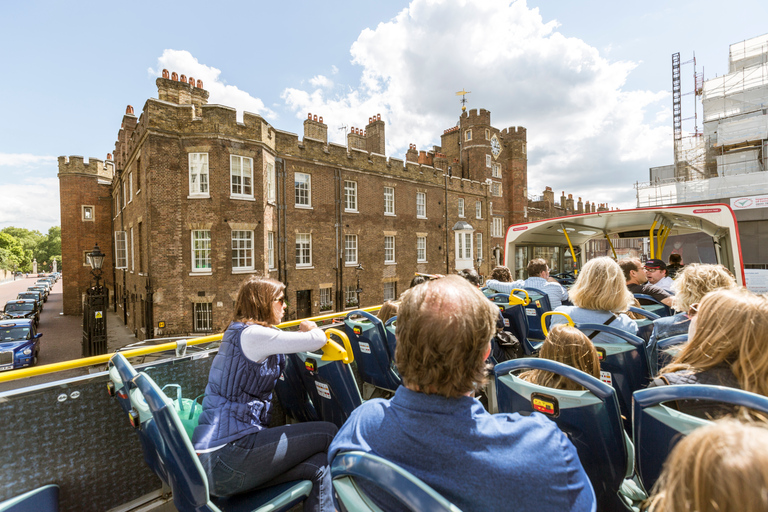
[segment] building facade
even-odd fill
[[[276,129],[260,116],[245,112],[240,123],[233,108],[209,104],[202,82],[165,71],[157,80],[158,98],[148,98],[139,117],[129,105],[123,117],[112,160],[83,162],[79,157],[60,158],[63,259],[68,269],[98,242],[108,257],[104,268],[114,307],[139,338],[222,331],[230,321],[239,284],[250,274],[266,275],[285,282],[290,317],[297,318],[383,302],[404,292],[415,272],[448,273],[473,266],[486,275],[502,258],[506,227],[525,220],[528,210],[526,132],[521,126],[499,130],[491,125],[490,112],[482,109],[462,112],[456,126],[444,131],[440,145],[422,151],[411,145],[403,160],[385,156],[385,124],[377,114],[362,128],[351,128],[345,146],[329,142],[323,118],[309,113],[302,136]],[[77,315],[88,283],[86,266],[83,271],[68,277],[64,293],[65,313]],[[93,207],[86,221],[85,207]]]

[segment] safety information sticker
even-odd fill
[[[367,343],[363,342],[359,342],[359,346],[362,353],[366,353],[369,354],[371,353],[370,345]]]
[[[504,325],[505,327],[509,327],[510,325],[509,319],[505,317],[503,320],[504,321]]]
[[[612,386],[612,376],[610,372],[601,371],[600,374],[600,380],[605,383]]]
[[[528,316],[537,316],[536,309],[527,308],[525,309],[527,317]]]
[[[316,381],[315,380],[315,384],[319,395],[324,398],[329,399],[331,399],[331,394],[329,388],[327,384]]]

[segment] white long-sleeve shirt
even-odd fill
[[[255,362],[259,362],[271,355],[292,353],[317,350],[327,343],[325,332],[318,328],[306,332],[296,331],[286,331],[254,324],[246,328],[241,334],[241,345],[243,353],[247,358]]]

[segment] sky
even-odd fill
[[[635,207],[634,183],[647,181],[650,167],[672,164],[671,55],[681,53],[683,94],[693,90],[694,67],[708,79],[727,73],[729,45],[767,33],[768,1],[649,0],[640,4],[594,0],[428,0],[224,1],[216,4],[192,0],[181,3],[136,0],[128,2],[30,0],[0,4],[0,228],[12,225],[46,232],[50,226],[60,225],[57,156],[74,155],[104,159],[112,150],[127,104],[139,114],[147,98],[157,96],[155,80],[163,68],[203,80],[210,101],[261,115],[277,129],[300,134],[308,111],[324,117],[331,141],[344,143],[345,128],[366,126],[369,116],[380,113],[387,126],[386,156],[403,158],[410,143],[425,151],[440,143],[442,131],[457,124],[461,106],[455,92],[466,89],[468,107],[489,109],[492,124],[498,128],[525,126],[528,134],[528,195],[540,195],[545,186],[612,207]],[[684,131],[694,131],[695,97],[683,95]]]

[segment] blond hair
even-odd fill
[[[285,286],[282,282],[269,278],[257,276],[250,276],[243,281],[238,292],[233,318],[234,322],[248,322],[268,326],[278,322],[273,305],[274,301],[284,295]]]
[[[673,305],[674,309],[681,312],[687,312],[691,305],[699,302],[708,292],[723,288],[733,288],[737,286],[734,277],[723,265],[715,264],[702,264],[694,263],[686,266],[678,273],[673,285],[674,292]]]
[[[724,363],[729,365],[734,375],[738,379],[741,389],[762,395],[768,396],[768,317],[768,299],[754,294],[742,288],[715,290],[706,294],[701,300],[696,320],[696,327],[692,337],[671,364],[661,370],[662,374],[685,370],[696,372],[704,371]]]
[[[383,322],[385,322],[398,314],[399,302],[388,300],[383,303],[377,315],[377,319],[378,318]]]
[[[623,272],[619,264],[609,257],[598,257],[587,262],[579,273],[575,283],[569,291],[569,298],[574,305],[584,309],[613,312],[620,313],[626,311],[633,300],[633,296],[627,288]]]
[[[765,424],[753,423],[741,423],[732,419],[725,419],[695,430],[677,444],[665,463],[661,476],[654,486],[647,510],[654,512],[760,512],[768,510],[768,429]]]
[[[434,394],[450,397],[459,397],[477,389],[485,383],[487,375],[486,360],[490,346],[490,340],[495,332],[499,311],[478,289],[459,276],[453,275],[429,281],[403,292],[398,313],[396,363],[405,385],[427,394]]]
[[[596,378],[600,378],[599,358],[595,347],[586,335],[574,327],[564,324],[558,324],[552,328],[542,345],[539,356],[541,358],[556,361],[571,366]],[[567,390],[580,390],[585,389],[571,380],[559,375],[543,370],[531,370],[521,374],[520,378],[541,386]]]

